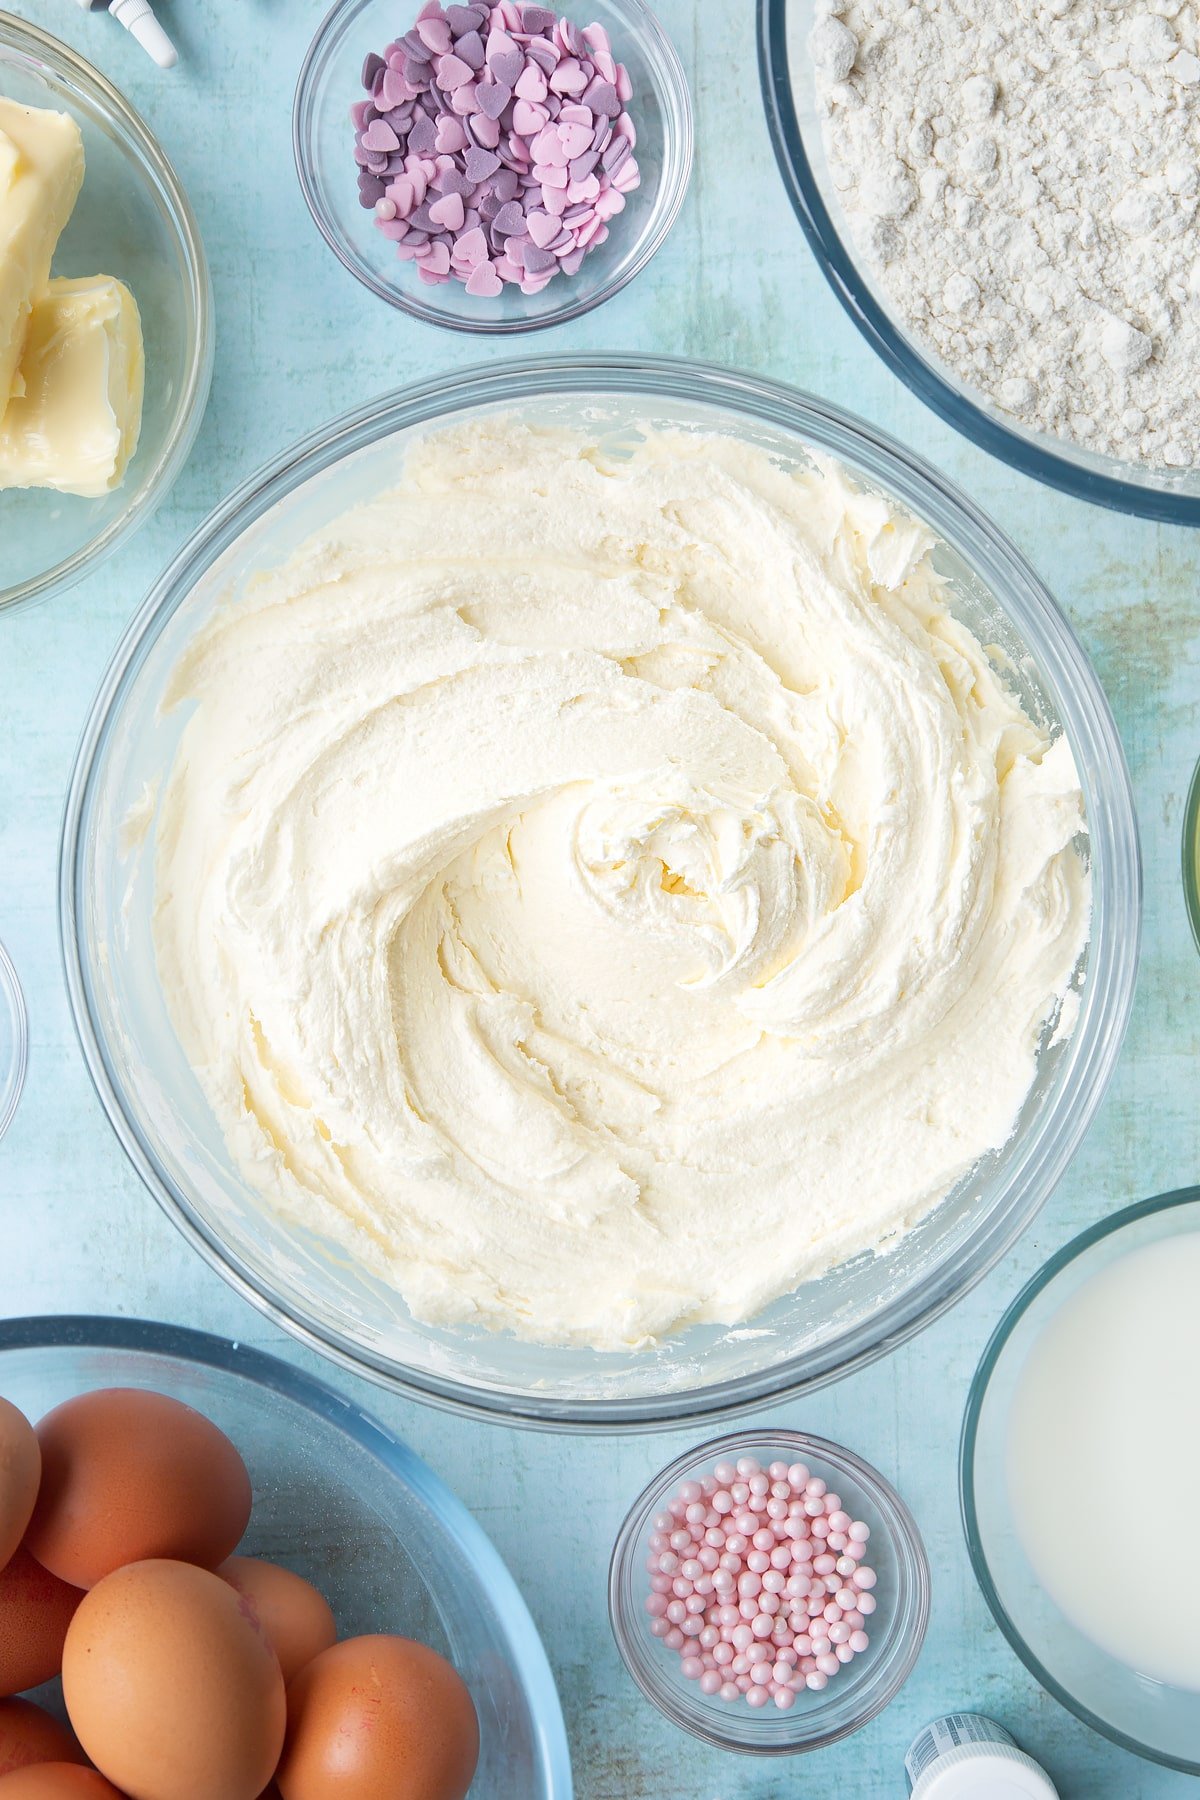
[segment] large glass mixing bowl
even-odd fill
[[[760,77],[769,127],[786,191],[822,273],[868,343],[899,378],[947,423],[1020,471],[1075,496],[1127,513],[1189,525],[1200,525],[1200,469],[1176,470],[1125,461],[1089,450],[1066,439],[1034,431],[1000,410],[979,390],[971,387],[908,331],[888,294],[867,265],[850,231],[826,160],[809,37],[819,12],[817,0],[758,0]]]
[[[388,1630],[425,1641],[454,1663],[470,1689],[480,1722],[481,1756],[471,1800],[571,1800],[573,1789],[564,1725],[551,1671],[532,1619],[503,1562],[474,1518],[410,1449],[354,1403],[298,1369],[250,1348],[199,1332],[137,1320],[65,1316],[8,1320],[0,1323],[0,1393],[35,1421],[64,1400],[100,1386],[141,1387],[176,1397],[211,1418],[239,1448],[252,1478],[255,1506],[242,1550],[283,1564],[312,1581],[330,1602],[342,1637]],[[55,1706],[57,1685],[40,1697]]]
[[[294,1333],[350,1368],[444,1404],[549,1426],[642,1427],[728,1411],[777,1392],[822,1382],[895,1346],[962,1295],[1013,1242],[1061,1176],[1096,1109],[1116,1059],[1133,995],[1140,917],[1139,857],[1130,786],[1117,733],[1098,680],[1065,618],[1011,543],[936,472],[866,426],[827,404],[759,379],[665,359],[547,359],[452,375],[368,404],[286,453],[224,503],[169,567],[132,622],[105,677],[81,744],[67,802],[61,863],[61,932],[70,995],[86,1061],[114,1128],[145,1183],[193,1244],[241,1293]],[[155,826],[147,808],[171,766],[183,721],[158,711],[170,670],[218,599],[284,559],[321,524],[396,482],[415,431],[501,412],[580,423],[603,437],[662,422],[734,433],[795,467],[815,446],[923,517],[941,538],[937,562],[954,589],[956,609],[985,643],[999,645],[1027,709],[1067,731],[1085,790],[1095,907],[1077,1028],[1067,1043],[1047,1041],[1014,1135],[885,1256],[863,1255],[776,1302],[746,1327],[697,1327],[653,1350],[601,1354],[416,1323],[395,1292],[265,1207],[241,1178],[174,1032],[157,978],[151,926]]]

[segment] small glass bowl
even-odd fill
[[[1185,902],[1196,947],[1200,950],[1200,762],[1198,762],[1191,781],[1185,808],[1182,841],[1182,867]]]
[[[0,1140],[4,1137],[13,1120],[23,1087],[27,1063],[28,1037],[26,1009],[21,988],[14,967],[4,947],[0,943]]]
[[[609,1619],[622,1659],[641,1691],[676,1725],[720,1749],[764,1755],[791,1755],[826,1747],[859,1730],[891,1703],[913,1669],[923,1643],[931,1602],[927,1558],[916,1524],[906,1506],[881,1474],[846,1448],[819,1437],[787,1430],[750,1430],[716,1439],[687,1452],[659,1473],[638,1497],[619,1531],[609,1570]],[[804,1691],[788,1711],[769,1706],[760,1709],[706,1695],[680,1672],[681,1658],[651,1635],[644,1603],[648,1590],[645,1562],[654,1516],[673,1498],[682,1482],[710,1474],[717,1461],[742,1457],[805,1463],[839,1493],[846,1511],[871,1526],[868,1561],[877,1574],[876,1609],[869,1624],[870,1645],[820,1692]]]
[[[1049,1321],[1080,1287],[1107,1266],[1144,1245],[1200,1229],[1200,1188],[1192,1187],[1143,1201],[1107,1217],[1072,1240],[1045,1263],[1006,1310],[983,1355],[969,1391],[960,1447],[960,1498],[968,1551],[977,1581],[999,1628],[1030,1673],[1051,1696],[1090,1727],[1133,1754],[1200,1776],[1200,1694],[1159,1682],[1117,1661],[1069,1620],[1049,1594],[1025,1553],[1010,1506],[1007,1457],[1011,1403],[1029,1352]],[[1118,1425],[1114,1434],[1113,1456],[1121,1456]],[[1180,1428],[1194,1431],[1194,1420],[1185,1417]]]
[[[0,490],[0,608],[47,595],[80,579],[146,520],[171,487],[188,457],[204,412],[212,374],[212,296],[206,260],[196,221],[177,177],[145,123],[110,83],[77,54],[38,28],[0,12],[0,93],[23,104],[69,112],[82,127],[87,169],[81,195],[54,255],[53,274],[73,276],[108,274],[123,280],[134,294],[142,317],[146,358],[145,399],[140,443],[121,487],[93,500],[44,490]]]
[[[68,1398],[104,1385],[149,1389],[177,1398],[211,1418],[239,1448],[251,1475],[255,1507],[241,1551],[281,1563],[313,1582],[329,1601],[342,1636],[392,1630],[428,1643],[455,1664],[470,1690],[480,1723],[481,1759],[472,1792],[493,1800],[573,1800],[567,1740],[554,1680],[534,1623],[508,1570],[477,1521],[412,1450],[359,1406],[299,1369],[247,1346],[195,1331],[138,1320],[66,1316],[0,1321],[0,1392],[34,1421]],[[55,1709],[59,1692],[57,1681],[35,1695]]]
[[[537,295],[527,296],[509,284],[495,299],[472,297],[458,281],[425,287],[376,226],[374,213],[359,204],[349,111],[352,103],[363,98],[361,71],[367,53],[380,51],[410,26],[417,10],[415,0],[338,0],[319,28],[300,72],[293,115],[293,144],[301,188],[316,225],[343,265],[378,297],[428,323],[469,333],[512,335],[579,318],[619,291],[647,265],[670,232],[681,208],[691,174],[694,135],[691,99],[682,65],[670,39],[644,0],[573,0],[566,10],[579,24],[599,23],[611,33],[614,55],[628,67],[635,90],[630,109],[639,133],[636,152],[643,179],[611,226],[609,240],[589,254],[575,277],[559,275]]]

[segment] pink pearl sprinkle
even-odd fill
[[[869,1529],[844,1511],[839,1496],[805,1465],[774,1462],[764,1469],[754,1458],[743,1457],[681,1484],[678,1494],[654,1518],[646,1539],[647,1592],[644,1602],[649,1633],[680,1658],[681,1678],[698,1684],[705,1697],[788,1708],[805,1688],[818,1692],[869,1645],[864,1619],[875,1609],[876,1572],[863,1562]]]

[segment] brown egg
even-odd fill
[[[36,1501],[41,1471],[41,1455],[35,1432],[26,1417],[7,1400],[0,1398],[0,1568],[9,1561],[23,1538]]]
[[[282,1745],[286,1719],[285,1690],[277,1658],[248,1603],[215,1574],[179,1561],[153,1560],[129,1565],[103,1579],[85,1596],[68,1632],[63,1659],[63,1690],[69,1717],[88,1756],[114,1784],[143,1800],[256,1800],[272,1778]]]
[[[3,1800],[125,1800],[117,1789],[96,1771],[65,1763],[58,1762],[38,1764],[0,1778],[0,1795]]]
[[[453,1666],[426,1646],[400,1637],[377,1635],[347,1640],[322,1653],[300,1673],[288,1690],[288,1735],[276,1779],[285,1800],[453,1800],[464,1800],[478,1762],[479,1736],[476,1713],[467,1688]]]
[[[20,1692],[53,1678],[61,1669],[62,1651],[68,1627],[83,1596],[81,1590],[62,1582],[36,1561],[22,1546],[0,1572],[0,1696]]]
[[[60,1722],[34,1703],[20,1698],[0,1698],[0,1777],[35,1764],[64,1762],[82,1764],[85,1759],[71,1732]]]
[[[251,1485],[244,1463],[230,1440],[203,1415],[173,1398],[140,1390],[106,1389],[79,1396],[51,1411],[36,1428],[42,1456],[42,1483],[25,1542],[36,1558],[64,1580],[86,1589],[125,1563],[161,1558],[182,1560],[213,1569],[237,1547],[251,1513]]]
[[[216,1572],[249,1602],[276,1652],[286,1685],[313,1658],[336,1642],[337,1632],[333,1613],[322,1595],[301,1577],[291,1571],[268,1562],[236,1556],[225,1561]]]

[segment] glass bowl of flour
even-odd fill
[[[1200,139],[1200,42],[1194,8],[1166,15],[1126,7],[932,6],[903,15],[886,0],[759,0],[760,69],[769,125],[785,186],[819,266],[863,335],[892,371],[948,423],[1015,468],[1070,494],[1132,514],[1200,525],[1200,405],[1193,373],[1200,348],[1200,243],[1195,146]]]
[[[829,1379],[891,1347],[945,1310],[1004,1253],[1067,1167],[1114,1068],[1133,993],[1140,917],[1139,858],[1128,776],[1101,686],[1064,617],[1018,553],[968,501],[905,450],[829,405],[753,377],[670,360],[565,358],[459,373],[369,404],[291,450],[222,505],[148,595],[106,674],[77,758],[64,827],[60,921],[72,1005],[89,1069],[120,1141],[153,1194],[204,1257],[265,1313],[346,1367],[446,1406],[547,1426],[630,1428],[712,1414]]]

